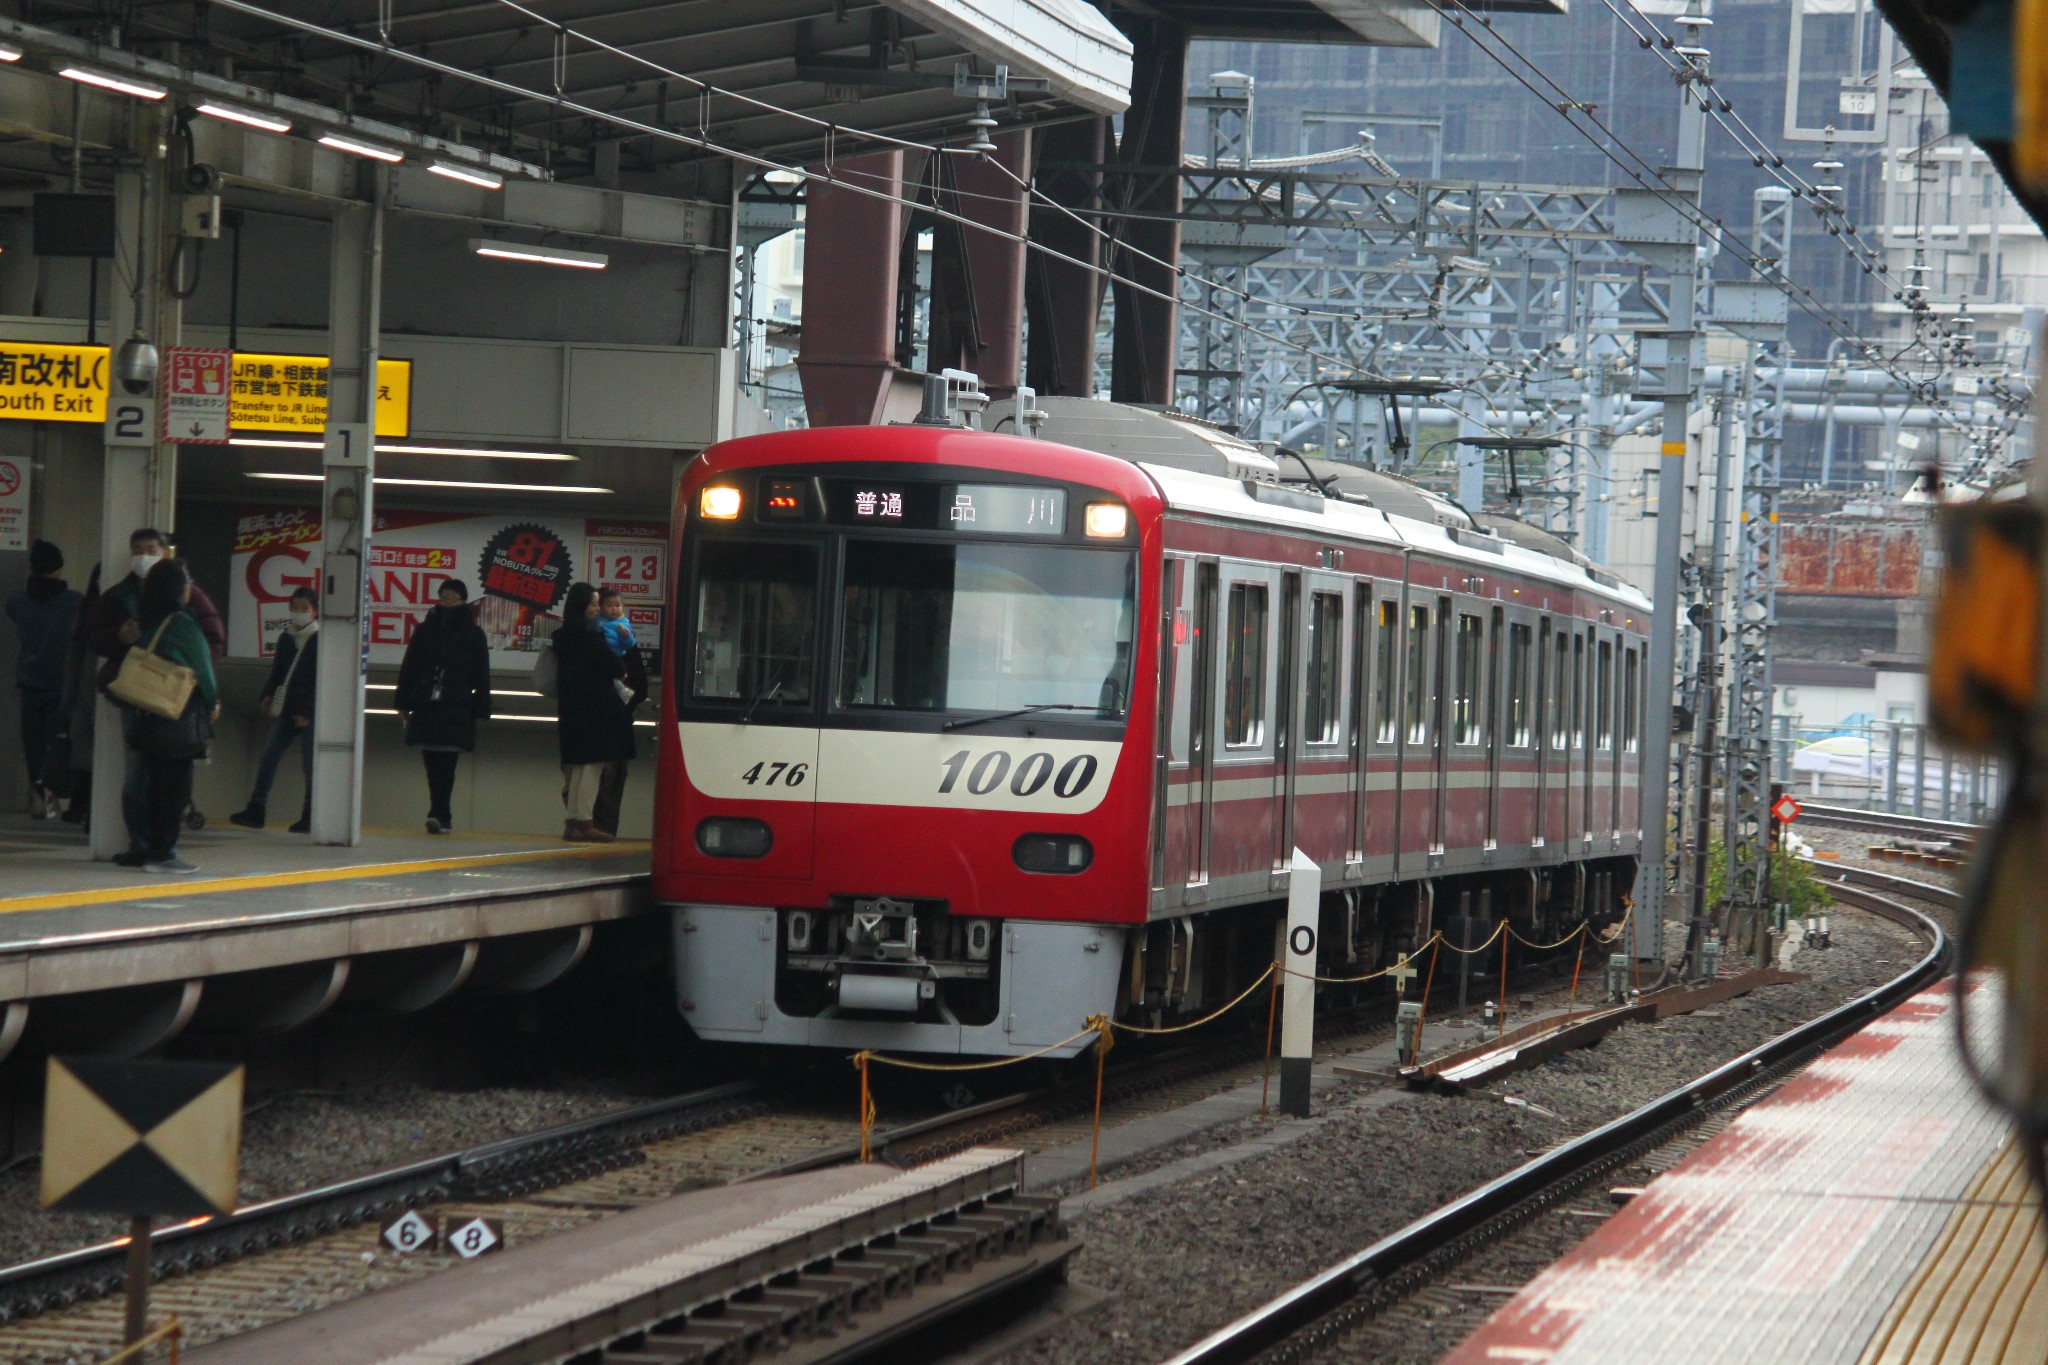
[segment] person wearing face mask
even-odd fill
[[[425,826],[428,834],[452,833],[452,795],[459,756],[475,748],[476,722],[490,718],[492,704],[488,640],[469,609],[467,584],[452,577],[438,585],[436,606],[414,628],[400,667],[395,704],[404,725],[406,744],[421,749],[429,787],[430,806]]]
[[[255,779],[247,807],[228,816],[231,823],[254,830],[265,827],[268,798],[281,760],[295,743],[300,747],[305,788],[299,819],[288,828],[294,833],[310,832],[310,798],[313,758],[313,720],[317,670],[318,627],[315,595],[309,587],[296,587],[289,602],[290,624],[280,634],[261,702],[265,714],[274,718],[269,738],[259,757]]]
[[[103,658],[116,660],[141,637],[136,619],[142,585],[151,568],[170,554],[168,539],[157,529],[145,527],[131,533],[127,575],[101,593],[88,624],[88,642],[93,652]],[[194,582],[186,611],[200,627],[214,661],[226,658],[227,634],[223,618],[211,598]]]
[[[168,537],[156,528],[144,527],[131,532],[128,574],[102,591],[87,620],[86,641],[91,652],[103,659],[98,678],[102,687],[116,674],[127,650],[142,640],[140,616],[144,583],[150,572],[170,555]],[[151,769],[130,745],[122,791],[122,812],[129,829],[145,827],[151,803]],[[190,591],[182,609],[203,636],[211,661],[225,659],[227,640],[225,626],[217,607],[187,574]]]

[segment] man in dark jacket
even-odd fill
[[[490,717],[492,704],[488,640],[469,609],[467,584],[452,578],[439,584],[436,607],[415,627],[401,664],[395,703],[404,725],[406,744],[421,748],[429,787],[430,807],[425,827],[431,835],[452,832],[452,794],[459,755],[475,748],[476,722]]]
[[[309,833],[313,758],[313,721],[317,673],[318,630],[316,598],[310,587],[295,588],[289,603],[290,622],[279,636],[271,670],[262,694],[263,711],[273,717],[272,730],[258,760],[256,775],[247,807],[228,816],[232,824],[260,830],[265,826],[268,798],[281,760],[295,742],[301,750],[305,792],[299,819],[289,827],[292,833]]]
[[[148,527],[135,529],[130,538],[131,557],[128,574],[102,593],[88,622],[88,642],[93,652],[107,659],[117,659],[140,638],[135,620],[142,581],[153,566],[169,554],[169,542],[162,532]],[[227,655],[227,632],[222,616],[215,605],[195,581],[186,610],[197,621],[216,662]]]
[[[84,597],[58,575],[65,561],[59,547],[47,541],[35,540],[30,547],[30,579],[7,598],[6,611],[20,638],[15,682],[20,695],[22,750],[31,786],[32,814],[40,820],[56,815],[57,801],[49,786],[47,771],[51,739],[64,731],[63,699],[68,649],[72,628]]]

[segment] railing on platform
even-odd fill
[[[2006,776],[1997,758],[1948,750],[1937,742],[1927,725],[1904,721],[1878,721],[1828,727],[1806,725],[1796,716],[1781,717],[1772,747],[1772,777],[1796,797],[1880,812],[1983,824],[2001,802]]]

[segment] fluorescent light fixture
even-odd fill
[[[375,448],[378,453],[510,459],[558,462],[577,462],[581,457],[571,453],[456,447],[448,446],[379,443]]]
[[[532,245],[487,238],[477,238],[470,241],[471,249],[477,254],[489,257],[587,269],[604,269],[608,263],[608,255],[546,246]]]
[[[20,61],[24,54],[24,50],[10,43],[0,43],[0,62],[9,63]]]
[[[500,714],[492,716],[493,721],[502,721],[536,723],[557,723],[557,717],[545,715]],[[364,715],[395,716],[399,714],[394,708],[365,708]],[[631,723],[637,728],[655,728],[657,722],[650,720],[636,720]],[[506,693],[493,688],[493,696],[518,695],[541,695],[537,693]]]
[[[58,73],[65,78],[147,100],[161,100],[169,93],[166,87],[136,78],[121,76],[84,67],[66,66]]]
[[[324,448],[322,441],[232,436],[228,444],[238,446],[319,451]]]
[[[595,486],[528,484],[388,477],[374,475],[374,483],[381,485],[433,488],[590,495],[610,495],[616,490]],[[247,475],[254,479],[309,482],[324,482],[324,474],[274,471],[254,471]]]
[[[291,121],[275,115],[246,110],[237,107],[208,102],[199,105],[197,110],[200,114],[269,132],[281,134],[289,131],[292,126]]]
[[[427,168],[431,173],[490,190],[500,189],[504,185],[503,177],[491,172],[445,161],[436,161]]]
[[[318,138],[319,144],[347,153],[391,163],[402,162],[405,158],[404,153],[394,149],[363,142],[333,134],[326,134]]]
[[[375,448],[377,453],[487,458],[559,462],[577,462],[581,456],[562,452],[527,451],[410,444],[389,444],[379,442]],[[234,436],[229,441],[230,446],[290,450],[319,451],[324,448],[323,442],[315,440]]]

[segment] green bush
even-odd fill
[[[1772,905],[1783,902],[1789,906],[1788,914],[1794,919],[1824,912],[1830,904],[1830,897],[1824,884],[1816,877],[1814,864],[1795,857],[1781,846],[1772,853],[1770,880],[1770,901]],[[1710,848],[1708,895],[1710,908],[1722,905],[1728,894],[1728,865],[1722,843],[1717,839]]]

